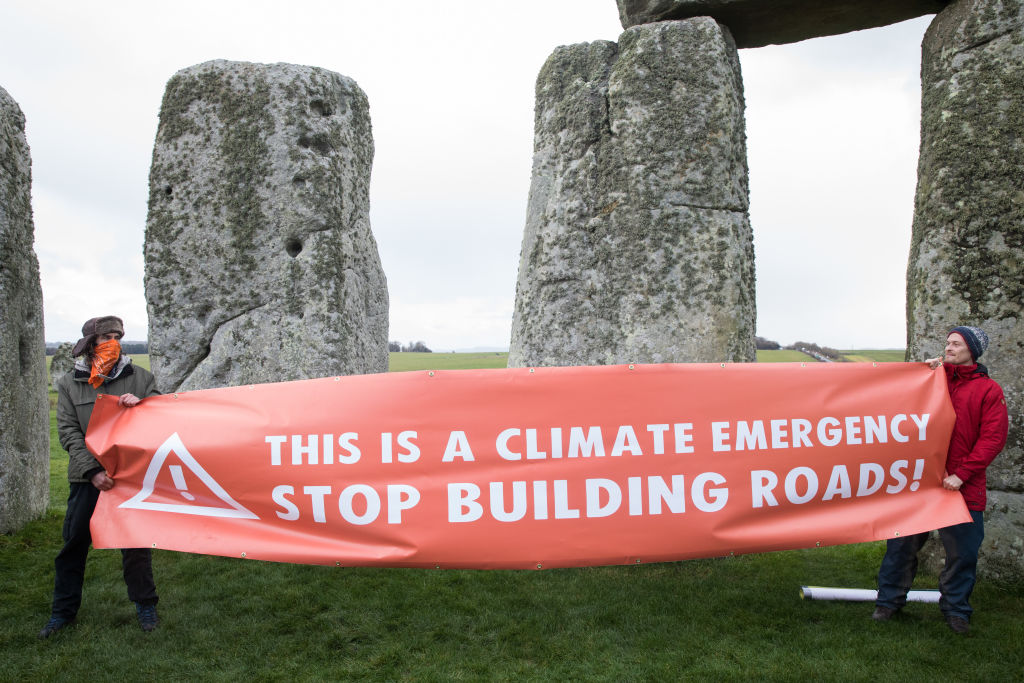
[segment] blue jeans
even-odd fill
[[[983,511],[969,511],[973,521],[938,529],[938,533],[945,549],[945,566],[939,577],[940,599],[940,609],[946,617],[957,616],[969,621],[973,610],[968,602],[976,581],[976,569],[979,550],[984,536]],[[907,593],[911,586],[917,570],[918,560],[917,555],[929,536],[928,531],[920,534],[888,540],[886,552],[878,572],[878,592],[876,606],[899,609],[905,605]]]

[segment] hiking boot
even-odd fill
[[[137,617],[140,627],[143,631],[148,632],[155,630],[159,622],[159,620],[155,604],[144,605],[136,602]]]
[[[958,616],[952,615],[946,617],[946,622],[948,626],[954,633],[961,634],[967,634],[969,631],[969,622],[965,619]]]
[[[38,634],[38,639],[46,639],[58,631],[72,624],[73,620],[60,617],[52,617]]]
[[[881,606],[877,606],[871,616],[872,619],[880,622],[889,620],[898,611],[897,609]]]

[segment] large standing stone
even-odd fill
[[[739,48],[757,47],[773,44],[782,44],[887,25],[941,11],[949,0],[617,0],[621,22],[624,28],[640,24],[669,20],[677,20],[708,15],[728,27]]]
[[[1016,567],[1017,575],[1024,574],[1024,260],[1024,4],[1021,0],[957,0],[935,18],[924,37],[922,71],[922,136],[913,233],[907,278],[908,360],[939,355],[948,329],[958,324],[979,325],[991,336],[991,345],[982,359],[1004,390],[1011,420],[1008,446],[988,470],[992,501],[982,564],[1006,574],[1008,567]]]
[[[543,67],[537,80],[533,174],[521,254],[509,362],[510,366],[604,364],[634,362],[753,361],[754,355],[755,298],[752,236],[748,216],[748,192],[742,86],[738,56],[728,32],[709,18],[637,26],[622,33],[619,43],[599,42],[558,48]]]
[[[178,72],[167,82],[153,156],[145,250],[150,357],[161,390],[169,391],[357,373],[381,372],[387,370],[388,299],[385,279],[370,226],[368,193],[373,147],[367,97],[353,80],[321,68],[283,64],[267,65],[222,61],[207,62]]]
[[[74,346],[72,342],[64,342],[59,345],[51,357],[49,370],[50,374],[50,381],[53,391],[58,391],[58,382],[64,375],[73,370],[75,361],[71,354]]]
[[[11,533],[44,513],[49,501],[49,422],[42,299],[38,263],[33,247],[34,230],[30,200],[31,164],[29,149],[25,136],[25,119],[17,103],[0,86],[0,378],[0,478],[0,533]]]

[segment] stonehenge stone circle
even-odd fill
[[[737,52],[728,32],[710,18],[648,24],[625,30],[618,44],[604,41],[558,48],[546,62],[537,78],[533,172],[520,262],[509,358],[509,366],[572,365],[656,362],[754,361],[755,310],[752,232],[749,224],[743,93]]]
[[[51,357],[49,370],[50,374],[50,381],[52,389],[56,392],[59,380],[65,374],[72,371],[74,367],[74,359],[71,355],[74,344],[71,342],[64,342],[59,345]]]
[[[25,133],[25,118],[19,106],[6,90],[0,87],[0,376],[4,377],[0,385],[0,533],[11,533],[45,513],[49,500],[49,412],[46,374],[42,298],[38,262],[33,247],[34,228],[31,205],[31,160]]]
[[[369,222],[369,184],[374,146],[366,96],[352,79],[320,68],[287,64],[270,65],[217,60],[182,69],[169,80],[163,97],[150,174],[150,194],[145,243],[145,278],[151,363],[160,388],[164,392],[335,375],[380,372],[387,370],[388,296],[386,282]]]
[[[603,42],[559,48],[538,77],[533,179],[521,259],[509,365],[571,364],[671,360],[741,360],[739,334],[753,334],[753,259],[744,255],[750,232],[746,217],[746,176],[740,67],[732,66],[736,111],[720,106],[731,98],[715,87],[727,83],[721,63],[735,63],[734,46],[751,47],[843,33],[937,13],[922,44],[922,132],[912,241],[907,276],[907,359],[918,360],[940,354],[945,333],[956,324],[980,325],[993,339],[983,359],[1005,391],[1011,424],[1007,447],[989,469],[990,500],[980,570],[990,576],[1020,578],[1024,569],[1024,201],[1024,0],[659,0],[617,0],[625,32],[618,44]],[[674,316],[678,332],[703,338],[733,306],[731,340],[716,339],[719,359],[692,348],[682,350],[651,334]],[[687,292],[696,280],[700,296],[718,295],[718,308],[701,309],[672,296],[676,282]],[[699,21],[706,35],[687,41],[680,36],[694,27]],[[669,236],[686,228],[692,235],[672,246]],[[929,563],[934,570],[942,551],[933,549]],[[714,21],[721,22],[720,39],[711,38]],[[713,67],[711,54],[730,55]],[[734,294],[747,291],[749,305]],[[732,231],[724,213],[733,211]],[[719,242],[699,241],[714,234]]]
[[[922,132],[913,230],[907,278],[907,360],[918,360],[940,354],[947,330],[958,324],[980,325],[989,335],[992,343],[981,359],[1004,389],[1010,418],[1010,432],[1006,448],[988,470],[990,501],[981,564],[987,574],[1024,575],[1024,310],[1024,47],[1024,3],[1020,0],[956,0],[940,13],[929,26],[922,45]]]
[[[710,16],[729,28],[739,48],[759,47],[771,44],[782,44],[886,25],[921,16],[940,12],[949,0],[617,0],[622,27],[627,28],[635,25],[667,20],[677,20],[701,16]]]

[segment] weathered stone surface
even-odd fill
[[[677,20],[708,15],[729,28],[739,48],[791,43],[812,38],[839,34],[886,25],[941,11],[949,0],[617,0],[622,27],[668,20]]]
[[[54,391],[57,391],[57,385],[59,381],[64,375],[73,370],[74,364],[74,359],[71,354],[74,346],[73,342],[64,342],[59,345],[51,358],[49,371],[51,385]]]
[[[386,283],[369,222],[368,193],[373,147],[367,98],[354,80],[317,67],[214,61],[181,70],[167,83],[153,155],[145,249],[150,359],[161,390],[171,391],[387,370],[388,301]]]
[[[985,514],[985,537],[979,555],[978,573],[985,577],[1019,582],[1024,572],[1024,494],[1004,491],[989,491],[988,509]],[[919,556],[923,568],[933,574],[940,573],[944,564],[945,552],[937,532],[932,532],[931,537]]]
[[[43,328],[43,313],[38,261],[33,249],[34,230],[30,200],[31,178],[31,158],[25,134],[25,119],[18,105],[4,88],[0,88],[0,378],[0,477],[0,533],[11,533],[44,513],[49,501],[49,420]]]
[[[710,18],[638,26],[623,32],[619,43],[599,42],[558,48],[543,67],[537,81],[533,174],[519,268],[509,366],[604,364],[632,362],[753,361],[755,307],[752,236],[748,216],[748,194],[742,86],[737,53],[728,33]]]
[[[1019,0],[957,0],[935,18],[923,41],[922,81],[922,136],[913,232],[907,278],[908,360],[939,355],[947,330],[958,324],[979,325],[990,335],[991,345],[982,360],[1005,391],[1010,418],[1008,446],[988,470],[989,487],[998,491],[1024,492],[1024,220],[1024,32],[1024,3]],[[1006,548],[1005,539],[992,538],[999,548]]]

